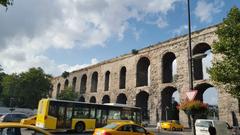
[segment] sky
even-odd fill
[[[54,76],[58,76],[65,71],[72,71],[78,69],[131,52],[132,49],[140,49],[187,33],[187,0],[57,0],[53,1],[49,0],[15,0],[12,7],[11,5],[7,11],[5,7],[0,6],[0,64],[6,74],[26,72],[30,67],[41,67],[45,72]],[[195,31],[221,22],[227,14],[231,7],[235,6],[240,7],[240,0],[191,0],[191,8],[192,30]]]

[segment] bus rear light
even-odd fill
[[[45,120],[49,117],[45,116],[44,119]]]

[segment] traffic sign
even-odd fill
[[[198,91],[196,90],[192,90],[187,92],[186,93],[188,100],[191,100],[189,101],[194,100],[195,96],[196,96]]]

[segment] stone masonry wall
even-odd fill
[[[77,77],[76,86],[76,91],[79,92],[80,90],[80,83],[82,75],[87,74],[87,86],[86,93],[79,95],[84,97],[86,102],[89,102],[91,96],[96,96],[96,103],[102,103],[102,99],[104,95],[108,95],[110,98],[110,102],[116,102],[117,97],[120,93],[124,93],[127,98],[127,104],[134,106],[135,104],[136,96],[139,92],[144,91],[149,94],[148,101],[148,107],[150,118],[150,123],[156,124],[157,120],[157,117],[161,118],[162,113],[161,109],[162,100],[161,93],[165,88],[170,87],[176,88],[179,93],[181,101],[185,100],[186,96],[185,94],[189,89],[189,81],[188,58],[188,36],[187,35],[172,39],[167,41],[151,46],[138,50],[138,54],[128,54],[120,56],[107,61],[102,62],[95,65],[84,68],[70,73],[69,77],[65,79],[61,77],[56,77],[52,80],[53,88],[52,97],[56,99],[57,91],[57,86],[60,82],[61,85],[60,90],[63,90],[65,80],[68,79],[70,86],[74,77]],[[230,112],[234,111],[238,113],[238,102],[223,90],[222,86],[214,86],[210,80],[199,80],[194,82],[194,86],[203,83],[211,84],[218,89],[218,99],[219,113],[220,119],[230,122],[231,118]],[[178,77],[177,80],[171,83],[162,83],[162,56],[168,52],[171,52],[175,54],[176,58],[177,68],[177,73]],[[150,83],[148,86],[136,87],[136,80],[137,64],[138,60],[143,57],[147,57],[150,62]],[[192,33],[192,48],[200,43],[206,43],[211,46],[213,42],[217,40],[217,36],[214,32],[216,31],[217,26],[214,26]],[[119,89],[119,81],[120,71],[123,66],[127,67],[126,68],[126,89]],[[98,85],[97,92],[90,92],[91,82],[91,74],[96,71],[98,72]],[[109,90],[104,92],[104,87],[105,75],[106,71],[110,71],[110,75]],[[180,111],[179,115],[181,123],[183,123],[186,127],[188,124],[187,117],[184,112]]]

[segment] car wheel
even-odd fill
[[[84,131],[85,127],[84,123],[80,122],[76,124],[75,129],[76,132],[81,133]]]

